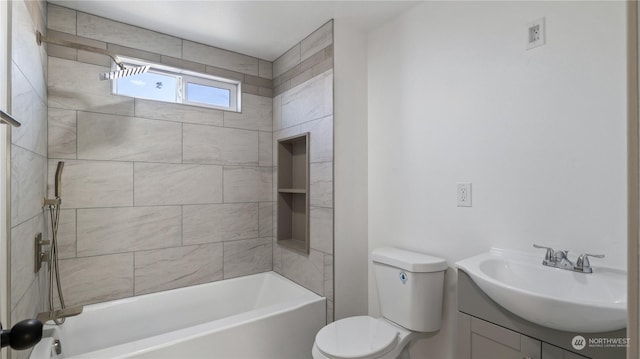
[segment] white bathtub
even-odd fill
[[[259,274],[86,306],[80,316],[68,318],[62,326],[45,325],[45,339],[34,348],[30,359],[131,358],[289,358],[296,359],[311,358],[311,351],[316,333],[326,324],[325,299],[273,272]],[[54,338],[60,339],[63,353],[56,356],[51,345]]]

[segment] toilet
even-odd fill
[[[368,316],[359,316],[342,319],[327,325],[317,333],[312,351],[313,359],[386,359],[409,358],[408,349],[409,343],[427,333],[439,330],[441,325],[444,279],[444,274],[447,268],[446,260],[424,254],[395,248],[377,248],[372,253],[372,257],[382,318],[375,318]]]

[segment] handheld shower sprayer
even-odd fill
[[[59,199],[61,196],[61,188],[62,184],[61,177],[64,165],[64,161],[58,161],[55,176],[55,184],[54,192],[55,198]]]
[[[48,207],[50,212],[51,226],[51,238],[48,258],[49,266],[49,299],[48,312],[38,313],[38,319],[44,322],[52,320],[59,325],[64,323],[66,317],[77,315],[82,312],[82,306],[69,308],[65,305],[60,277],[58,258],[58,248],[57,233],[59,222],[61,200],[62,178],[62,174],[64,166],[64,161],[58,161],[54,179],[54,199],[45,198],[43,202],[43,207]],[[60,309],[56,309],[54,305],[54,287],[56,287],[60,304]],[[47,255],[38,257],[47,258]]]

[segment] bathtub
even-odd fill
[[[32,351],[30,359],[135,358],[289,358],[295,359],[311,358],[311,351],[316,333],[325,325],[326,319],[325,299],[273,272],[258,274],[86,306],[82,315],[68,318],[62,326],[45,325],[45,337]],[[62,353],[57,355],[51,344],[56,339],[60,340]]]

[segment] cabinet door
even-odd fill
[[[542,343],[542,359],[588,359],[587,357],[580,355],[546,343]]]
[[[470,319],[470,329],[471,333],[470,338],[470,359],[485,359],[489,358],[496,359],[541,359],[541,342],[521,334],[479,319],[472,317]]]

